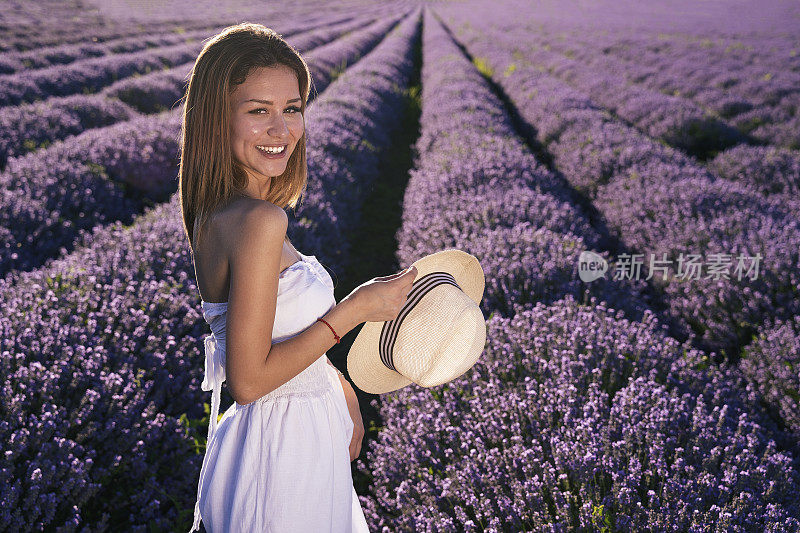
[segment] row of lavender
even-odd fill
[[[205,397],[199,386],[202,369],[201,339],[207,328],[201,317],[192,262],[182,229],[177,194],[170,201],[144,213],[129,229],[118,223],[96,229],[75,252],[33,272],[17,273],[0,283],[0,292],[7,311],[0,324],[4,397],[0,438],[7,443],[0,483],[0,530],[11,531],[61,527],[65,530],[123,528],[132,531],[169,529],[190,517],[201,457],[191,446],[204,444],[188,434],[181,421],[202,416]],[[359,208],[375,178],[380,154],[388,147],[412,69],[412,49],[420,31],[418,10],[406,18],[378,46],[328,87],[308,109],[309,177],[307,196],[290,219],[290,233],[298,248],[307,249],[338,270],[348,263],[346,240],[349,228],[359,223]],[[350,135],[360,143],[333,142]]]
[[[127,223],[146,206],[163,201],[169,193],[176,190],[180,112],[179,108],[157,115],[140,117],[108,126],[85,131],[78,135],[55,143],[48,148],[10,161],[6,170],[0,177],[0,268],[0,274],[37,267],[50,258],[69,251],[81,232],[117,220]],[[354,62],[376,44],[399,17],[390,15],[328,44],[314,49],[306,55],[317,91],[323,90],[331,81],[335,71]],[[305,48],[316,42],[330,40],[344,29],[338,25],[289,38]],[[181,99],[179,88],[173,86],[173,97]]]
[[[74,62],[99,57],[140,51],[150,48],[157,48],[189,41],[208,38],[224,24],[220,21],[214,24],[206,23],[203,27],[189,31],[181,27],[171,27],[160,33],[155,33],[151,30],[144,34],[117,38],[99,42],[95,40],[88,42],[67,43],[49,47],[41,47],[22,52],[18,51],[0,53],[0,75],[12,74],[22,71],[40,69],[53,66],[70,64]],[[322,25],[327,25],[350,21],[355,18],[351,15],[339,20],[327,13],[322,13],[310,18],[300,11],[287,13],[282,10],[274,14],[261,13],[258,19],[269,20],[270,27],[283,27],[290,23],[297,27],[293,31],[303,31]],[[359,11],[358,18],[362,18],[372,13],[386,15],[387,8],[370,6]],[[300,27],[298,20],[303,20],[302,24],[305,28]]]
[[[738,130],[761,141],[794,148],[799,148],[800,59],[793,41],[784,34],[772,33],[754,38],[729,39],[658,34],[658,39],[642,31],[624,34],[581,30],[555,25],[537,26],[538,36],[532,36],[538,44],[590,65],[591,72],[574,72],[574,64],[568,68],[569,78],[595,99],[620,113],[615,105],[636,94],[646,94],[656,111],[676,101],[690,106],[692,102],[732,122]],[[800,433],[800,315],[776,320],[768,316],[744,351],[740,369],[777,413],[782,422],[796,434]],[[800,153],[795,150],[765,146],[740,145],[723,151],[708,163],[708,169],[717,176],[744,184],[749,189],[785,202],[795,202],[800,192]],[[640,129],[647,130],[641,121],[626,115],[623,108],[622,118],[630,118]],[[687,109],[676,105],[671,108],[678,116]],[[629,92],[619,80],[636,85]],[[530,47],[526,58],[533,59]],[[681,96],[674,100],[669,95]]]
[[[524,62],[513,49],[526,46],[524,33],[505,33],[489,42],[477,32],[461,32],[469,50],[492,66],[494,77],[515,103],[519,113],[536,131],[534,141],[542,143],[568,181],[587,193],[610,225],[636,253],[651,252],[659,260],[667,252],[671,265],[677,264],[678,253],[705,254],[705,259],[716,253],[754,257],[759,254],[763,260],[758,270],[738,280],[733,261],[729,280],[697,270],[698,277],[662,279],[659,272],[653,278],[664,288],[671,315],[681,328],[697,335],[698,345],[707,350],[727,351],[732,362],[738,362],[740,352],[753,338],[758,340],[744,349],[742,371],[771,403],[779,425],[785,425],[793,436],[777,430],[775,437],[786,447],[797,449],[800,430],[795,409],[800,403],[800,355],[793,348],[798,342],[797,314],[800,303],[800,221],[784,197],[775,201],[734,183],[716,180],[691,160],[610,119],[584,95]]]
[[[712,53],[716,49],[684,41],[671,40],[656,52],[643,44],[644,36],[632,35],[624,47],[613,46],[608,36],[577,34],[570,32],[571,53],[601,61],[598,65],[611,60],[618,74],[661,94],[679,95],[729,120],[741,131],[763,141],[782,146],[800,148],[798,105],[800,101],[800,73],[791,69],[793,57],[773,53],[748,62],[724,53]],[[761,41],[756,39],[749,47],[762,49]],[[604,59],[597,58],[597,50],[607,51]]]
[[[380,408],[385,427],[368,453],[372,472],[359,461],[357,467],[373,478],[372,495],[361,500],[373,528],[434,531],[693,530],[760,531],[798,528],[800,479],[790,457],[780,452],[748,412],[752,400],[731,375],[708,363],[706,355],[667,336],[650,312],[635,322],[594,297],[588,306],[580,304],[570,290],[562,291],[560,300],[531,302],[519,289],[559,268],[553,248],[541,256],[526,247],[546,235],[582,242],[571,230],[592,234],[578,210],[563,206],[563,213],[579,221],[570,229],[559,216],[557,188],[540,187],[539,178],[555,178],[535,162],[512,128],[504,107],[430,11],[426,11],[423,35],[423,103],[417,165],[413,170],[404,202],[403,226],[398,234],[398,260],[406,265],[423,254],[451,246],[473,253],[482,262],[487,282],[482,309],[490,314],[487,347],[480,361],[464,376],[431,390],[411,386],[383,397]],[[522,267],[510,255],[516,246],[526,250]]]
[[[641,84],[651,79],[650,72],[658,70],[660,79],[668,72],[675,76],[683,75],[683,70],[675,71],[676,66],[686,70],[690,65],[671,56],[662,58],[663,64],[648,67],[632,59],[627,61],[602,52],[603,48],[585,36],[564,35],[552,36],[547,29],[533,33],[530,40],[531,48],[525,56],[546,66],[551,72],[592,93],[606,106],[647,133],[700,156],[712,154],[719,150],[745,141],[769,143],[790,148],[799,148],[797,106],[800,101],[800,93],[796,88],[800,82],[800,73],[782,72],[784,79],[775,78],[759,79],[756,87],[744,88],[728,76],[723,80],[702,78],[698,83],[710,84],[669,90],[663,86],[654,87],[652,83]],[[729,72],[735,66],[724,63],[716,66],[718,71]],[[694,71],[709,73],[695,62],[691,66]],[[709,92],[714,99],[714,107],[708,107]],[[693,98],[702,92],[704,99]],[[744,91],[737,95],[737,89]]]
[[[678,61],[695,61],[704,68],[699,71],[689,71],[684,64],[673,67],[686,73],[695,87],[709,86],[714,91],[727,85],[748,83],[749,98],[761,101],[775,97],[780,98],[781,94],[771,92],[774,87],[762,83],[782,74],[800,71],[800,57],[795,36],[791,32],[777,32],[773,29],[767,33],[759,33],[756,38],[746,35],[736,37],[678,34],[659,34],[656,39],[647,39],[645,34],[632,33],[623,35],[596,35],[602,40],[597,43],[607,52],[630,59],[636,57],[641,59],[642,64],[654,66],[659,65],[670,68],[668,57]],[[706,96],[705,102],[710,106],[716,105],[711,93]]]
[[[129,37],[141,37],[148,34],[158,34],[176,30],[182,32],[223,24],[232,17],[220,14],[200,20],[183,20],[179,23],[174,22],[150,21],[146,24],[135,24],[124,18],[113,19],[96,10],[87,10],[85,2],[78,0],[61,0],[32,3],[20,3],[4,10],[3,24],[0,28],[0,50],[3,55],[12,58],[9,62],[13,65],[13,57],[21,54],[22,60],[31,58],[27,54],[37,55],[37,50],[57,56],[63,51],[68,55],[71,50],[62,47],[84,43],[88,40],[95,43],[113,43]]]
[[[708,101],[696,103],[686,97],[700,92],[698,86],[684,94],[679,88],[665,95],[665,88],[640,85],[652,68],[662,76],[668,69],[662,64],[648,68],[633,60],[625,61],[603,53],[604,48],[595,41],[573,34],[550,36],[543,27],[540,31],[528,33],[524,59],[540,66],[591,96],[593,101],[646,134],[703,159],[714,156],[708,167],[715,175],[754,187],[766,195],[776,194],[788,199],[797,198],[800,191],[800,152],[792,148],[800,148],[800,114],[797,107],[800,97],[798,80],[761,80],[756,89],[747,89],[747,97],[760,93],[763,100],[741,103],[741,96],[726,94],[729,89],[703,88],[703,92],[713,92],[719,109],[707,109]],[[784,95],[778,104],[770,104],[777,96],[770,98],[763,94]],[[716,66],[731,72],[733,65]],[[759,146],[754,143],[773,143],[779,146]],[[661,59],[670,65],[674,56]],[[692,70],[706,72],[694,63]],[[673,75],[685,80],[681,70]],[[503,33],[506,28],[498,27],[494,30]],[[685,61],[675,61],[686,69]],[[742,110],[737,116],[732,109]],[[768,128],[772,134],[763,133]]]
[[[82,60],[135,52],[175,45],[191,41],[198,41],[208,36],[215,28],[209,27],[186,32],[179,32],[169,31],[157,34],[138,35],[130,37],[126,37],[105,42],[81,42],[31,50],[24,52],[8,52],[0,55],[0,75],[7,79],[7,75],[73,63]]]
[[[703,20],[705,14],[694,4],[685,4],[685,13],[677,4],[659,20],[642,23],[643,10],[631,9],[624,24],[616,24],[612,16],[605,16],[602,25],[598,26],[596,15],[587,10],[563,9],[570,16],[560,16],[513,0],[506,5],[518,12],[530,31],[545,39],[546,44],[569,55],[612,67],[619,78],[617,82],[627,79],[654,91],[689,99],[714,114],[732,121],[744,132],[771,143],[798,148],[798,105],[800,101],[800,62],[796,38],[798,13],[785,12],[780,19],[767,22],[769,16],[790,6],[780,1],[766,1],[757,7],[758,17],[749,18],[721,9],[712,20]],[[602,1],[593,6],[602,11]],[[605,6],[610,13],[614,6],[609,3]],[[651,5],[643,11],[655,12]],[[497,22],[507,26],[509,20]]]
[[[717,253],[732,260],[724,276],[707,271],[695,273],[702,278],[653,275],[657,283],[664,287],[672,318],[686,331],[696,334],[699,347],[720,352],[725,351],[733,360],[767,317],[784,318],[796,316],[800,302],[799,256],[800,222],[788,200],[768,198],[737,183],[715,179],[693,160],[612,119],[582,93],[536,68],[514,51],[525,48],[525,32],[501,34],[491,42],[461,24],[464,41],[472,53],[492,66],[492,75],[514,101],[520,114],[535,132],[536,139],[552,154],[556,166],[572,184],[587,194],[610,225],[631,249],[662,261],[665,256],[674,269],[680,254],[705,254],[701,261]],[[754,257],[761,256],[756,272]]]
[[[75,50],[72,46],[91,46],[87,42],[113,45],[129,38],[147,39],[151,35],[173,33],[190,33],[196,30],[209,30],[242,21],[262,21],[270,27],[279,21],[283,24],[293,21],[303,20],[311,26],[343,20],[352,16],[354,12],[365,14],[374,9],[376,13],[396,7],[400,2],[371,2],[367,5],[361,0],[341,0],[335,3],[322,4],[317,0],[301,0],[275,8],[242,0],[230,0],[224,3],[202,0],[177,0],[170,4],[170,9],[134,10],[126,2],[104,2],[90,5],[80,0],[43,0],[35,3],[23,2],[4,10],[0,33],[0,57],[8,56],[10,65],[14,65],[14,58],[19,57],[24,61],[49,61],[39,54],[51,55],[53,64],[62,63],[61,56],[68,60]],[[401,2],[410,8],[410,2]]]
[[[731,147],[715,156],[708,168],[718,176],[754,187],[766,195],[778,194],[788,198],[796,198],[800,192],[800,153],[792,148],[800,148],[799,82],[796,74],[787,69],[791,58],[776,60],[774,54],[759,58],[755,64],[709,53],[705,46],[698,50],[688,49],[687,41],[679,41],[684,45],[658,54],[641,54],[639,50],[649,50],[640,39],[632,39],[623,50],[629,51],[623,58],[613,57],[609,53],[619,49],[596,34],[591,40],[571,32],[570,39],[574,46],[566,47],[547,38],[547,46],[560,48],[562,53],[592,64],[590,77],[604,78],[607,91],[599,90],[605,105],[617,110],[621,117],[632,121],[640,129],[673,145],[694,152],[693,147],[699,145],[725,147],[724,139],[737,139],[729,131],[719,140],[708,139],[713,130],[725,133],[724,127],[714,115],[723,117],[742,134],[752,138],[739,142],[767,142],[778,146],[757,146],[746,144]],[[653,129],[652,116],[659,112],[669,122],[671,113],[684,126],[664,135]],[[642,117],[630,112],[625,100],[640,96],[652,106],[651,110],[638,105]],[[578,85],[597,99],[596,87],[584,75]],[[636,84],[628,91],[620,81]],[[702,127],[709,123],[716,124],[717,128]],[[597,50],[609,51],[601,57]],[[613,72],[613,77],[606,76],[603,72]]]
[[[192,39],[184,43],[128,53],[117,54],[90,59],[67,65],[59,65],[37,70],[28,70],[0,77],[0,105],[5,106],[18,105],[25,102],[31,102],[53,96],[64,96],[84,92],[95,92],[119,79],[138,74],[145,74],[154,70],[173,67],[193,60],[202,48],[202,42],[198,39]]]

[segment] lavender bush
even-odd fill
[[[584,53],[580,61],[576,59],[573,48],[558,41],[537,38],[539,34],[532,34],[533,46],[526,59],[592,96],[593,100],[615,115],[651,137],[662,140],[670,145],[702,158],[726,148],[746,141],[744,135],[722,119],[704,110],[692,102],[676,96],[656,91],[631,83],[629,79],[638,79],[635,72],[629,74],[615,61],[603,55],[585,57],[592,47],[580,48]]]
[[[36,3],[20,3],[4,12],[3,39],[0,49],[9,54],[21,52],[38,52],[43,55],[60,54],[62,46],[66,44],[106,43],[110,46],[125,45],[125,39],[129,37],[145,39],[149,36],[170,33],[182,34],[196,30],[207,30],[209,34],[216,28],[237,22],[242,18],[270,20],[284,15],[290,18],[302,17],[311,22],[327,19],[332,23],[343,11],[340,6],[327,6],[324,10],[314,3],[300,2],[276,9],[237,0],[231,0],[225,4],[203,0],[173,2],[168,9],[146,10],[133,10],[123,2],[108,1],[101,4],[89,4],[74,0],[46,0]]]
[[[73,95],[73,96],[53,98],[46,101],[12,107],[0,108],[0,168],[5,168],[8,159],[47,147],[55,141],[78,134],[88,129],[98,128],[134,118],[139,114],[134,109],[122,102],[99,95]]]
[[[53,96],[64,96],[82,92],[96,92],[117,80],[136,74],[145,74],[154,70],[173,67],[187,62],[196,57],[202,47],[202,42],[197,41],[155,49],[84,60],[68,65],[58,65],[41,69],[0,76],[0,105],[6,106],[29,102]]]
[[[598,530],[621,531],[668,530],[791,531],[798,529],[798,476],[790,457],[775,450],[775,445],[739,404],[724,395],[727,380],[701,353],[664,336],[651,314],[640,323],[631,323],[601,304],[580,306],[570,296],[549,306],[518,307],[512,318],[490,317],[487,349],[468,375],[431,390],[411,387],[383,396],[382,415],[386,423],[369,453],[376,499],[366,499],[365,511],[376,530],[547,531]],[[692,390],[705,386],[713,393],[699,394]]]
[[[741,371],[751,382],[755,383],[759,391],[779,415],[786,425],[794,432],[798,442],[800,442],[800,315],[788,320],[770,321],[762,328],[754,341],[746,347],[740,365]]]
[[[125,37],[103,42],[84,42],[63,44],[57,46],[40,48],[23,52],[11,52],[0,55],[0,74],[11,74],[22,71],[40,69],[52,66],[69,64],[76,61],[122,53],[128,53],[178,44],[190,40],[202,39],[208,36],[211,28],[192,31],[188,33],[171,31],[160,34],[139,35],[132,37]]]
[[[738,182],[753,190],[758,191],[766,196],[778,195],[783,199],[795,199],[800,198],[800,154],[796,151],[774,147],[750,146],[738,146],[720,153],[709,164],[709,168],[717,175],[725,179]]]
[[[161,115],[142,117],[103,128],[91,129],[79,135],[56,143],[47,149],[11,161],[0,179],[3,189],[0,198],[0,225],[5,229],[0,250],[0,271],[3,275],[15,269],[30,269],[59,253],[61,249],[69,250],[80,231],[117,220],[130,224],[134,214],[141,212],[148,196],[155,201],[162,200],[167,191],[175,189],[175,178],[178,161],[178,136],[180,129],[180,116],[176,111]]]
[[[734,127],[747,138],[788,148],[800,147],[798,108],[800,73],[798,55],[791,51],[794,46],[792,17],[783,16],[778,20],[770,20],[764,13],[780,8],[780,2],[767,2],[757,17],[731,17],[730,11],[708,16],[702,25],[697,22],[702,18],[693,4],[690,9],[697,16],[683,17],[679,6],[644,24],[630,24],[637,18],[642,18],[643,12],[633,13],[639,6],[628,6],[626,20],[611,30],[613,6],[597,3],[593,7],[606,10],[603,14],[590,14],[588,9],[576,10],[569,5],[561,6],[559,17],[544,9],[531,10],[529,5],[508,1],[509,8],[521,13],[530,37],[536,40],[550,57],[557,57],[548,52],[552,50],[583,63],[591,65],[596,77],[620,88],[622,93],[630,90],[644,94],[655,100],[677,98],[690,108],[694,103],[725,120],[725,125]],[[761,24],[759,32],[749,27],[740,32],[726,35],[730,28],[745,19],[750,23],[758,19]],[[498,20],[500,32],[518,25],[510,20]],[[655,29],[678,24],[689,27],[676,31]],[[708,25],[712,20],[723,24],[710,33]],[[618,100],[612,91],[602,96]],[[583,82],[595,84],[591,77],[585,77]],[[605,21],[597,28],[597,15]],[[652,15],[657,10],[646,6]],[[716,4],[711,9],[719,8],[724,4]],[[540,56],[541,51],[528,49]],[[610,79],[605,72],[614,72]]]
[[[735,362],[740,347],[747,343],[765,317],[792,316],[800,311],[800,220],[779,201],[766,199],[730,182],[709,182],[686,175],[680,167],[662,165],[635,165],[616,178],[597,195],[596,204],[603,213],[613,214],[613,226],[623,233],[625,241],[635,250],[646,250],[660,259],[665,252],[674,266],[667,280],[662,280],[660,274],[655,275],[667,294],[671,313],[675,320],[682,320],[692,328],[699,346],[710,351],[724,352]],[[677,277],[676,267],[681,254],[701,254],[705,266],[698,276]],[[721,267],[715,275],[708,266],[716,253]],[[739,256],[749,258],[760,256],[757,273],[750,259],[739,260]]]

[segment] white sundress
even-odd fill
[[[349,449],[353,426],[338,373],[327,361],[325,353],[291,380],[252,403],[243,406],[234,401],[217,424],[221,386],[225,378],[225,341],[227,302],[205,302],[201,300],[204,316],[213,333],[205,337],[205,376],[200,388],[212,391],[210,422],[205,454],[200,471],[192,531],[198,531],[201,519],[208,533],[246,532],[283,533],[369,533],[365,517],[353,485]],[[272,343],[281,342],[302,332],[336,305],[331,277],[315,257],[300,253],[301,259],[280,273]]]

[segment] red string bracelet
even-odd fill
[[[321,318],[317,318],[317,321],[323,322],[325,324],[331,329],[336,340],[336,344],[340,342],[340,338],[332,327],[328,322]]]

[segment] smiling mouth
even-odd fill
[[[256,148],[265,153],[271,155],[279,155],[285,152],[288,145],[272,146],[258,146],[257,144]]]

